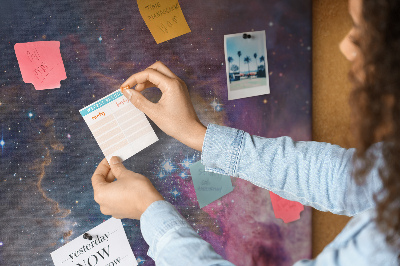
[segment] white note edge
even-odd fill
[[[129,243],[120,219],[111,218],[87,232],[89,234],[93,237],[92,240],[84,239],[83,234],[50,254],[52,258],[55,266],[113,266],[138,265]]]

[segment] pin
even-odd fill
[[[92,240],[93,238],[90,234],[86,233],[84,233],[83,236],[84,239]]]
[[[244,33],[243,36],[244,39],[250,39],[251,37],[251,35],[249,34]]]

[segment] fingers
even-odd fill
[[[147,68],[152,69],[153,69],[159,72],[172,79],[179,79],[171,70],[160,61],[157,61],[152,65]],[[147,81],[144,83],[140,83],[136,85],[135,90],[140,92],[148,88],[155,87],[157,86],[152,83],[153,82]]]
[[[98,166],[94,173],[92,177],[92,185],[94,189],[95,189],[102,185],[107,184],[106,179],[107,176],[110,170],[110,167],[106,159],[103,159]]]
[[[168,76],[167,76],[162,73],[154,69],[148,68],[147,69],[141,72],[135,74],[131,76],[121,85],[121,89],[127,86],[131,88],[136,85],[142,83],[150,82],[160,89],[163,92],[167,89],[169,84],[171,84],[172,79]]]
[[[109,171],[106,177],[106,182],[110,183],[114,181],[115,179],[115,177],[112,171]]]
[[[105,206],[100,205],[100,212],[105,215],[110,215],[111,213],[108,208],[104,207]]]
[[[116,178],[118,179],[123,177],[124,172],[128,171],[122,163],[122,161],[119,157],[115,156],[113,156],[110,160],[110,164],[111,170]]]
[[[148,88],[155,87],[157,87],[154,84],[148,81],[144,83],[140,83],[136,85],[135,90],[140,92]]]
[[[112,217],[116,219],[121,219],[126,218],[126,217],[118,215],[114,215],[113,213]]]
[[[100,212],[105,215],[110,215],[114,218],[119,219],[127,218],[126,216],[122,216],[118,214],[114,213],[114,211],[108,207],[107,207],[100,205]]]
[[[141,72],[135,74],[128,78],[121,86],[121,91],[125,97],[129,99],[133,105],[141,111],[145,113],[149,118],[153,120],[157,111],[158,105],[150,101],[143,96],[140,92],[148,88],[153,87],[158,87],[163,94],[170,88],[174,88],[178,85],[179,87],[181,81],[172,71],[161,62],[158,61],[152,65],[145,70]],[[130,89],[134,87],[136,85],[135,89]]]
[[[157,61],[152,65],[147,68],[150,68],[156,70],[161,73],[171,78],[178,78],[171,70],[160,61]]]
[[[153,117],[152,113],[156,110],[157,106],[157,105],[148,100],[148,99],[139,92],[133,89],[124,89],[123,92],[124,96],[129,99],[132,104],[141,111],[147,115],[151,118]]]

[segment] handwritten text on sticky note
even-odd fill
[[[139,10],[144,20],[155,40],[157,44],[158,44],[171,39],[182,35],[190,32],[191,31],[185,19],[180,6],[178,0],[158,0],[154,1],[144,0],[137,0]]]
[[[52,89],[60,87],[60,81],[66,79],[66,74],[60,51],[60,41],[37,41],[39,42],[18,43],[14,44],[14,48],[20,68],[23,79],[25,83],[32,83],[36,90]]]
[[[286,223],[287,223],[300,219],[300,213],[304,210],[304,206],[301,203],[284,199],[270,191],[270,195],[275,217],[279,219],[280,218]]]
[[[230,176],[227,176],[210,172],[206,172],[204,165],[203,166],[200,161],[195,163],[190,166],[190,171],[197,198],[201,209],[212,202],[233,191],[233,187],[231,181]]]
[[[113,218],[111,218],[87,232],[92,238],[91,240],[82,238],[82,235],[73,240],[50,254],[52,258],[55,266],[67,266],[108,265],[137,265],[137,262],[125,233],[121,220]]]

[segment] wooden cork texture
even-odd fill
[[[352,24],[350,16],[348,13],[348,1],[344,0],[313,0],[313,19],[312,23],[313,27],[313,43],[312,47],[313,53],[313,118],[313,141],[327,142],[349,148],[354,146],[349,138],[350,130],[349,131],[350,119],[349,95],[351,90],[351,85],[348,79],[348,72],[350,68],[350,64],[341,53],[339,49],[339,44],[350,29]],[[345,216],[335,215],[330,213],[322,212],[313,209],[312,220],[312,230],[313,234],[312,241],[313,250],[312,253],[314,258],[339,234],[350,218]]]

